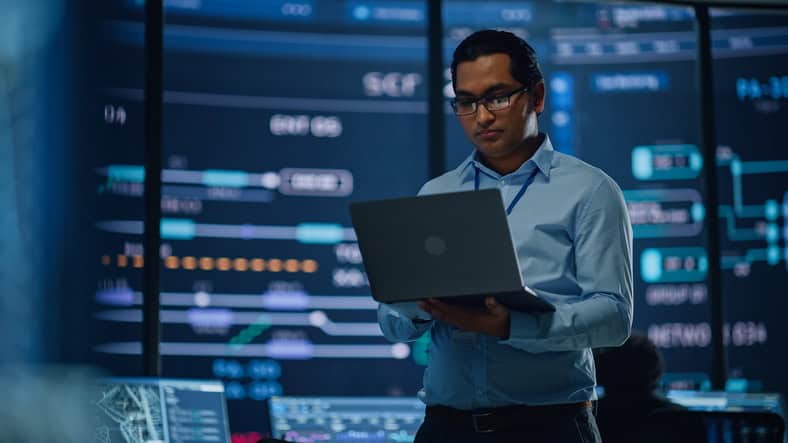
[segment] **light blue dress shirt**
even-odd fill
[[[385,337],[394,342],[412,342],[428,331],[431,335],[429,362],[424,374],[424,387],[418,394],[427,405],[444,405],[465,410],[516,404],[536,405],[570,403],[596,399],[594,365],[591,348],[620,345],[630,334],[632,318],[632,231],[623,195],[616,183],[602,171],[574,157],[554,151],[547,135],[533,156],[516,171],[502,176],[483,165],[473,153],[456,169],[425,183],[419,195],[474,190],[475,168],[480,171],[480,189],[499,188],[507,207],[535,167],[539,171],[508,219],[524,282],[540,296],[556,306],[554,313],[529,313],[510,311],[511,333],[507,340],[462,330],[436,320],[415,324],[409,317],[386,305],[379,305],[378,319]]]

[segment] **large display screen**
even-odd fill
[[[161,316],[163,373],[168,376],[215,377],[225,382],[233,433],[262,432],[267,428],[266,399],[273,395],[416,395],[422,370],[413,360],[419,356],[409,345],[387,343],[380,331],[348,211],[349,202],[414,194],[427,179],[426,116],[426,7],[419,2],[208,1],[166,3],[164,75]],[[140,364],[143,153],[141,68],[144,30],[141,2],[129,1],[109,5],[100,28],[108,40],[101,55],[112,61],[99,91],[105,99],[105,149],[97,156],[96,181],[100,193],[98,229],[103,243],[96,316],[103,323],[96,348],[104,365],[122,373]]]
[[[712,33],[715,44],[713,67],[718,149],[717,162],[719,185],[720,236],[722,257],[722,282],[726,321],[725,338],[728,345],[729,377],[740,379],[741,389],[788,392],[784,357],[781,351],[783,339],[788,335],[788,327],[782,315],[788,307],[785,285],[788,277],[788,153],[779,135],[788,118],[788,11],[770,11],[746,14],[735,10],[712,10]]]

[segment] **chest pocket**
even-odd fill
[[[478,337],[477,333],[465,331],[457,328],[452,327],[450,334],[451,339],[453,343],[467,345],[473,345],[477,343]]]

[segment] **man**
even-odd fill
[[[542,297],[556,306],[556,312],[543,314],[510,311],[488,297],[485,310],[473,310],[430,299],[419,303],[429,319],[412,318],[382,304],[377,315],[384,334],[391,341],[414,341],[429,330],[432,340],[421,397],[427,406],[426,417],[415,442],[450,442],[521,441],[578,442],[601,441],[591,409],[595,394],[594,363],[590,348],[619,345],[625,341],[631,329],[632,301],[631,228],[620,188],[603,172],[575,158],[554,151],[547,135],[538,132],[538,115],[545,107],[545,87],[533,48],[512,33],[488,30],[469,35],[455,51],[451,69],[456,97],[452,103],[462,127],[477,149],[458,168],[424,184],[420,195],[489,188],[501,189],[524,281]]]

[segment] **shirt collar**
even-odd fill
[[[528,163],[533,163],[540,172],[544,175],[546,179],[549,179],[553,159],[554,149],[548,135],[544,133],[544,140],[530,159],[524,163],[515,171],[507,175],[515,176],[532,171],[532,166]],[[479,159],[478,152],[475,148],[474,151],[457,167],[457,172],[461,182],[472,179],[474,168],[478,168],[489,175],[500,176],[483,165]]]

